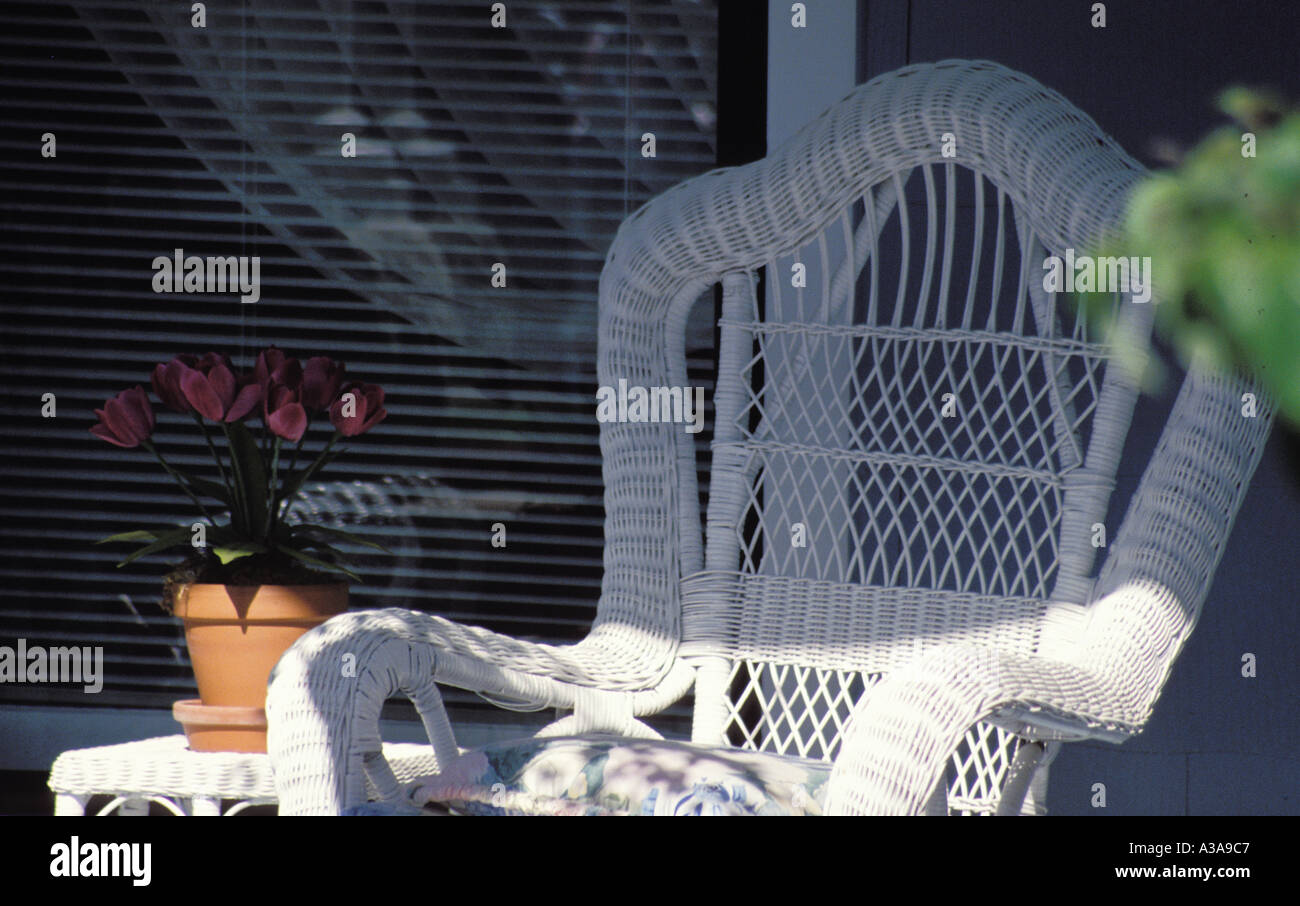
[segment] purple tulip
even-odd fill
[[[238,380],[228,358],[218,353],[209,353],[197,360],[192,356],[179,356],[168,364],[154,369],[154,390],[165,404],[179,412],[193,411],[211,421],[228,423],[238,421],[250,413],[261,399],[262,391],[260,386],[250,379]],[[181,405],[177,405],[177,390]]]
[[[226,421],[231,422],[239,420],[249,414],[263,401],[264,395],[262,387],[258,384],[252,374],[245,374],[237,378],[237,389],[236,396],[227,413]]]
[[[344,378],[345,365],[323,356],[309,358],[303,367],[302,376],[301,402],[307,411],[314,413],[328,408],[338,397],[339,390]]]
[[[273,345],[258,355],[254,368],[254,380],[262,389],[265,396],[273,382],[297,391],[303,381],[303,369],[298,359],[287,356],[283,351]]]
[[[308,417],[305,409],[300,401],[301,390],[271,381],[263,403],[263,414],[266,425],[276,436],[292,442],[298,442],[305,432],[308,424]]]
[[[384,390],[376,385],[353,382],[345,385],[339,399],[330,406],[329,417],[334,427],[345,436],[353,437],[364,433],[388,415],[384,406]]]
[[[125,390],[106,402],[102,410],[94,410],[100,421],[89,429],[92,434],[114,445],[125,448],[134,448],[151,438],[155,425],[155,417],[146,393],[138,384],[135,388]]]
[[[193,408],[186,398],[181,388],[181,375],[184,370],[198,365],[199,360],[193,355],[183,354],[164,364],[158,364],[153,371],[151,383],[156,396],[167,408],[180,413],[189,413]]]

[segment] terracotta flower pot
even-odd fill
[[[265,697],[269,673],[282,655],[303,633],[347,609],[348,589],[345,583],[298,586],[234,586],[194,583],[177,596],[175,613],[182,621],[201,699],[182,701],[173,709],[174,716],[184,724],[191,748],[200,751],[265,751]]]
[[[266,752],[267,719],[264,708],[203,705],[199,699],[177,700],[173,706],[173,717],[184,726],[189,748],[194,751],[217,752]]]

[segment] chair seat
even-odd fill
[[[630,739],[600,735],[515,739],[466,750],[437,777],[418,783],[411,799],[417,804],[439,804],[459,813],[488,815],[820,815],[831,765],[817,761],[674,741]]]

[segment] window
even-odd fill
[[[189,3],[87,2],[6,4],[0,41],[5,45],[3,179],[5,449],[0,511],[4,590],[0,595],[0,640],[104,646],[106,683],[92,703],[74,686],[0,686],[0,701],[161,707],[195,692],[179,626],[155,607],[165,558],[113,568],[122,550],[93,546],[95,539],[136,525],[188,522],[191,513],[144,452],[113,449],[91,437],[92,409],[179,352],[225,351],[241,366],[272,342],[298,355],[330,354],[388,391],[389,420],[358,443],[309,494],[308,507],[341,525],[364,523],[396,555],[360,555],[365,584],[353,587],[354,607],[411,606],[518,635],[554,641],[580,639],[591,620],[602,574],[602,490],[594,408],[597,277],[619,221],[648,198],[714,164],[718,17],[713,2],[510,2],[506,28],[492,28],[488,3],[285,1],[244,11],[208,5],[204,27],[194,27]],[[180,248],[198,255],[259,255],[262,299],[241,305],[235,296],[154,294],[150,261]],[[179,464],[202,465],[207,453],[182,418],[157,408],[159,445]],[[704,383],[712,361],[707,315],[693,333],[692,379]],[[489,545],[495,522],[508,526],[504,550]],[[45,393],[55,394],[57,417],[40,416]],[[39,153],[44,133],[55,135],[57,157]],[[506,286],[491,285],[496,263],[505,265]],[[646,132],[654,134],[655,157],[642,156]]]

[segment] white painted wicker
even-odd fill
[[[265,754],[191,751],[183,734],[117,744],[65,751],[56,759],[47,784],[56,795],[56,815],[80,815],[94,796],[108,795],[113,798],[96,813],[147,814],[147,803],[156,802],[178,816],[234,815],[251,806],[277,803],[269,756]],[[433,767],[427,746],[408,743],[385,744],[385,754],[400,782],[408,782],[428,774]],[[223,814],[223,800],[235,800]]]
[[[684,326],[692,306],[719,283],[723,296],[708,509],[701,531],[693,437],[673,423],[602,423],[606,520],[605,577],[592,633],[576,646],[543,646],[403,609],[344,614],[303,637],[277,666],[268,698],[271,749],[283,812],[332,813],[364,797],[364,777],[395,796],[379,747],[377,716],[386,696],[409,695],[424,718],[439,764],[458,752],[435,683],[463,687],[515,707],[574,709],[545,732],[653,734],[639,719],[695,691],[694,740],[835,761],[827,808],[843,813],[993,812],[1006,785],[1005,810],[1040,811],[1047,765],[1061,739],[1121,739],[1141,729],[1201,605],[1272,419],[1267,399],[1256,418],[1242,417],[1240,381],[1192,372],[1098,577],[1094,527],[1104,521],[1137,391],[1065,298],[1043,291],[1043,258],[1087,249],[1112,230],[1142,169],[1069,102],[1031,79],[989,62],[952,61],[907,67],[862,85],[761,162],[698,176],[648,203],[620,227],[600,282],[600,385],[685,386]],[[1152,306],[1114,293],[1123,336],[1141,345],[1150,330]],[[1042,768],[1032,747],[1023,738],[1049,742]],[[759,269],[767,275],[765,297],[753,291]]]

